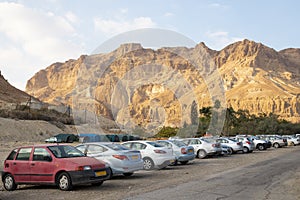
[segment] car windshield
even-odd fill
[[[172,143],[179,147],[186,146],[186,144],[184,142],[176,140],[172,140]]]
[[[130,149],[125,146],[118,144],[105,144],[105,146],[116,151],[128,150]]]
[[[229,138],[228,139],[228,140],[234,142],[238,142],[236,140]]]
[[[147,142],[145,143],[152,145],[150,146],[159,147],[164,147],[164,146],[155,142]]]
[[[65,145],[57,145],[55,146],[49,146],[48,149],[54,154],[56,158],[63,158],[80,157],[85,157],[85,155],[80,151],[74,147],[73,146]]]

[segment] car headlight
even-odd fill
[[[91,166],[85,166],[84,165],[83,170],[91,170]]]

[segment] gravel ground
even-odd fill
[[[224,157],[214,157],[206,159],[196,159],[186,165],[170,166],[164,170],[140,171],[136,173],[131,177],[116,176],[105,182],[101,187],[91,186],[81,186],[75,187],[73,191],[64,192],[59,190],[54,186],[19,186],[18,190],[12,192],[8,192],[3,189],[2,182],[0,185],[0,200],[8,199],[12,200],[17,199],[27,200],[45,199],[45,195],[49,199],[66,199],[79,200],[86,199],[90,200],[107,199],[124,199],[163,188],[171,188],[192,181],[197,181],[201,184],[205,184],[205,180],[212,178],[219,174],[233,170],[239,167],[249,166],[259,162],[270,160],[289,153],[293,151],[300,151],[300,146],[288,147],[277,149],[272,148],[265,151],[255,151],[249,154],[236,154]],[[289,188],[289,192],[294,193],[299,196],[300,175],[299,172],[295,172],[295,178],[287,181],[283,183],[283,187]],[[1,170],[3,167],[3,161],[13,147],[21,145],[18,143],[6,143],[4,144],[0,144],[0,152]]]

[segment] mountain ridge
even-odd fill
[[[36,73],[27,83],[26,92],[48,103],[74,105],[74,92],[83,98],[88,94],[92,99],[84,101],[78,108],[83,109],[84,106],[93,109],[96,113],[118,121],[122,124],[142,124],[146,126],[154,125],[158,122],[164,125],[177,126],[182,125],[182,120],[189,123],[189,116],[183,116],[179,101],[187,101],[186,105],[181,105],[186,109],[190,109],[190,103],[188,99],[194,92],[199,106],[212,106],[212,101],[202,74],[197,74],[201,69],[205,73],[212,73],[213,69],[209,71],[201,66],[198,70],[193,63],[183,57],[201,60],[206,56],[216,64],[212,68],[218,68],[220,76],[223,80],[227,106],[236,109],[248,109],[252,114],[267,113],[274,113],[287,120],[300,123],[300,107],[299,103],[300,85],[299,81],[300,59],[300,49],[292,48],[277,51],[260,43],[248,40],[244,40],[229,45],[219,51],[210,49],[203,43],[197,44],[194,48],[178,47],[164,47],[156,50],[143,48],[140,44],[123,44],[117,49],[109,53],[86,56],[82,56],[76,60],[70,60],[64,63],[56,63]],[[133,73],[148,65],[148,69],[159,70],[160,79],[170,85],[165,86],[149,75],[148,80],[138,76],[134,77]],[[177,99],[175,94],[180,93],[181,88],[174,83],[186,80],[193,91]],[[122,90],[119,95],[114,93],[118,84],[122,86]],[[136,83],[132,84],[125,76],[131,76]],[[158,119],[154,119],[152,115],[165,117]],[[124,120],[125,116],[132,118],[132,120]],[[125,103],[126,109],[120,107]],[[122,81],[129,86],[121,85]],[[159,64],[160,68],[152,67]],[[171,77],[175,82],[168,81]],[[117,101],[114,106],[111,101]],[[199,59],[201,53],[205,55]],[[168,68],[171,70],[165,70],[164,67]],[[135,86],[137,90],[132,90]]]

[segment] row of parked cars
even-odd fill
[[[9,191],[15,190],[19,184],[46,184],[55,185],[61,190],[71,190],[74,185],[85,184],[101,185],[105,181],[109,179],[114,175],[132,176],[137,170],[145,170],[160,169],[168,167],[169,165],[186,164],[196,158],[202,159],[214,155],[218,156],[239,153],[250,153],[256,150],[265,150],[271,147],[277,148],[288,145],[299,145],[300,139],[292,136],[245,136],[239,135],[234,137],[216,137],[194,138],[170,138],[166,140],[158,140],[154,141],[146,140],[137,140],[122,142],[92,142],[82,143],[75,146],[60,143],[36,145],[20,147],[12,150],[4,162],[3,170],[1,174],[4,188]]]

